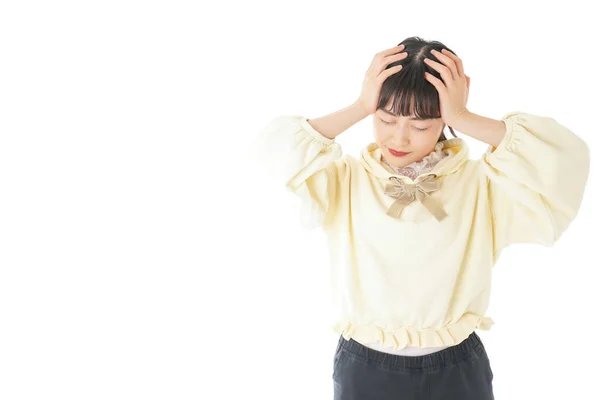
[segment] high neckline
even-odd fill
[[[397,167],[388,163],[383,154],[381,154],[380,161],[397,173],[399,175],[406,176],[414,180],[420,175],[431,171],[439,161],[448,156],[452,153],[452,150],[448,148],[444,149],[444,142],[439,142],[435,144],[434,150],[420,160],[402,167]]]
[[[449,155],[437,162],[432,171],[426,173],[422,173],[415,179],[405,176],[400,175],[392,168],[382,161],[381,156],[383,152],[376,142],[371,142],[362,149],[360,156],[360,161],[367,172],[381,179],[388,180],[392,177],[399,177],[408,182],[416,182],[423,176],[430,174],[434,174],[437,176],[444,176],[453,173],[462,167],[469,159],[469,149],[465,140],[461,138],[453,138],[441,141],[443,147],[443,151],[449,150]]]

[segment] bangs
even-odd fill
[[[383,83],[380,94],[377,108],[386,110],[397,116],[409,117],[413,116],[420,119],[432,119],[441,118],[439,103],[439,96],[437,90],[424,76],[425,69],[405,64],[403,69],[399,72],[388,77]],[[390,101],[391,100],[390,106],[386,107]],[[427,71],[431,73],[431,68]],[[436,73],[432,74],[437,77]]]

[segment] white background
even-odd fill
[[[563,3],[505,2],[501,4],[448,2],[233,2],[151,1],[57,2],[5,1],[0,5],[0,399],[332,399],[332,360],[337,339],[329,327],[326,246],[320,230],[308,234],[299,227],[297,199],[262,176],[246,155],[252,139],[277,114],[300,114],[312,119],[348,106],[358,97],[364,76],[374,54],[412,36],[443,42],[460,56],[471,81],[468,108],[475,113],[496,119],[515,110],[553,117],[586,140],[595,156],[598,143],[598,22],[582,0]],[[517,244],[505,250],[495,268],[491,303],[488,313],[496,322],[491,331],[479,331],[491,359],[496,399],[591,398],[598,395],[599,326],[598,317],[598,166],[594,163],[579,215],[554,248]],[[337,137],[345,152],[356,153],[373,138],[369,117]],[[478,158],[487,145],[458,132],[469,144],[472,158]]]

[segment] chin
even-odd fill
[[[412,156],[409,160],[409,158],[403,158],[404,160],[404,162],[399,162],[396,160],[391,160],[388,158],[386,158],[386,161],[391,165],[400,168],[404,167],[412,163]]]

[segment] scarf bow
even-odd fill
[[[430,213],[439,221],[446,217],[447,215],[444,209],[436,200],[429,196],[429,193],[439,189],[441,183],[435,180],[436,174],[430,174],[420,181],[413,184],[404,182],[399,178],[395,176],[390,177],[390,182],[385,188],[385,194],[397,199],[389,208],[387,214],[393,217],[398,218],[405,207],[416,199],[421,202]]]

